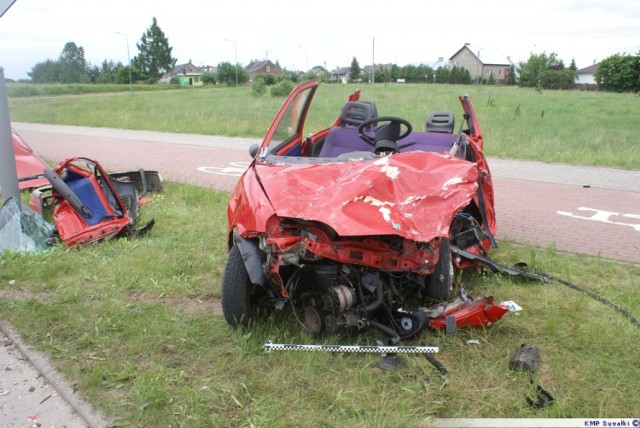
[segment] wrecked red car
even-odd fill
[[[20,190],[35,188],[47,185],[48,181],[42,175],[44,169],[48,167],[46,163],[36,156],[34,152],[24,140],[16,131],[12,130],[12,140],[14,152],[17,176]]]
[[[161,179],[157,173],[142,170],[123,173],[114,173],[108,174],[98,162],[87,158],[76,157],[64,160],[53,168],[44,168],[43,174],[50,186],[41,187],[33,192],[28,206],[34,211],[46,217],[50,211],[55,225],[55,232],[64,246],[74,246],[122,236],[139,236],[150,230],[155,223],[151,220],[141,227],[136,226],[140,206],[148,201],[143,196],[149,191],[161,191],[162,187]]]
[[[360,100],[360,90],[349,96],[335,122],[328,128],[310,135],[304,133],[305,118],[319,83],[312,81],[297,87],[287,99],[270,127],[261,145],[249,149],[253,160],[233,191],[228,207],[228,257],[222,284],[222,307],[226,321],[233,326],[245,326],[255,318],[256,308],[269,303],[280,309],[288,304],[308,331],[335,333],[374,327],[395,340],[411,337],[429,325],[442,328],[430,321],[428,306],[453,299],[455,270],[480,267],[477,261],[457,253],[485,255],[495,243],[496,226],[491,175],[483,150],[483,139],[474,108],[468,95],[459,97],[462,109],[458,116],[462,123],[456,131],[454,112],[424,112],[426,124],[412,124],[400,117],[379,116],[375,102]],[[486,299],[473,304],[464,302],[467,317],[482,325],[490,324],[507,310]]]

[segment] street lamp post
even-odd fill
[[[372,41],[372,63],[371,78],[371,82],[374,83],[375,83],[375,39],[373,36]]]
[[[236,41],[228,39],[225,39],[225,41],[229,42],[234,44],[235,62],[234,68],[235,72],[235,85],[237,88],[238,84],[238,71],[237,66],[238,68],[237,53],[237,45]]]
[[[123,36],[126,38],[127,49],[128,63],[129,78],[130,94],[131,97],[133,95],[132,82],[131,62],[130,55],[128,37],[126,34],[119,32],[116,33]]]

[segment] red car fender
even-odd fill
[[[501,319],[505,313],[509,311],[508,307],[495,303],[492,295],[484,298],[467,301],[458,301],[448,305],[444,309],[438,316],[429,320],[429,325],[434,328],[442,330],[445,329],[447,316],[455,316],[457,329],[465,326],[482,327],[490,326],[495,322]]]
[[[259,182],[254,169],[250,166],[240,179],[239,185],[235,188],[230,199],[227,210],[228,222],[228,231],[230,235],[235,228],[242,237],[251,238],[258,234],[265,233],[266,229],[267,220],[273,216],[275,212],[269,200],[259,185],[255,185]]]

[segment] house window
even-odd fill
[[[269,73],[270,71],[270,67],[268,64],[266,67],[266,72]]]

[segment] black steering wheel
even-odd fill
[[[358,132],[361,139],[368,144],[375,147],[377,141],[384,140],[392,140],[396,142],[401,139],[406,137],[412,132],[412,125],[405,119],[392,116],[381,116],[372,118],[361,123],[358,129]],[[384,123],[383,125],[378,127],[374,136],[369,135],[364,132],[364,130],[374,124],[382,122]],[[407,129],[404,133],[400,134],[400,125],[404,125]]]

